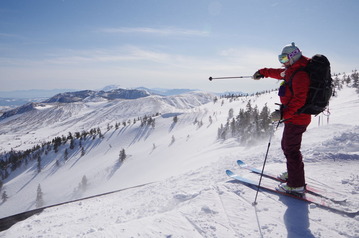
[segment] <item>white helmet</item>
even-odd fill
[[[279,57],[279,61],[284,64],[285,63],[289,61],[291,65],[301,58],[302,54],[298,47],[297,46],[296,47],[294,42],[291,43],[293,44],[287,45],[285,46],[282,51],[281,55],[277,56]]]

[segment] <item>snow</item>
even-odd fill
[[[31,112],[0,121],[0,152],[16,149],[27,149],[41,142],[50,140],[55,136],[99,126],[104,134],[104,139],[87,140],[84,144],[87,153],[81,158],[79,151],[69,151],[69,160],[63,161],[63,150],[43,158],[41,174],[36,172],[36,162],[30,162],[12,173],[4,182],[3,190],[7,191],[10,199],[0,205],[0,218],[8,216],[35,208],[36,189],[40,183],[46,206],[121,189],[122,191],[49,208],[16,224],[0,233],[0,237],[236,237],[359,237],[359,217],[351,218],[294,199],[265,192],[259,192],[256,206],[252,205],[256,191],[229,178],[225,173],[226,168],[258,182],[259,176],[238,167],[235,160],[240,159],[258,168],[262,167],[269,137],[249,147],[242,147],[235,139],[217,140],[217,129],[226,122],[229,109],[234,108],[234,115],[238,114],[240,108],[244,108],[249,100],[260,108],[267,104],[273,110],[278,99],[276,92],[234,100],[224,99],[214,103],[213,95],[197,92],[170,97],[152,96],[140,99],[78,103],[59,105],[48,105]],[[346,200],[346,208],[357,211],[359,204],[359,177],[357,172],[359,155],[358,96],[352,88],[345,87],[331,101],[329,123],[325,115],[314,117],[303,138],[302,151],[304,157],[307,182],[320,187]],[[276,174],[285,170],[285,161],[280,146],[282,129],[281,125],[273,136],[265,170]],[[156,117],[156,127],[140,127],[139,122],[107,131],[107,124],[157,113],[163,114]],[[88,189],[80,194],[74,192],[85,174],[88,180]],[[117,162],[120,149],[125,149],[128,157],[122,165]],[[54,165],[57,159],[62,160],[60,168]],[[178,123],[173,123],[173,116],[178,116]],[[203,121],[202,126],[194,121]],[[214,119],[210,124],[209,115]]]

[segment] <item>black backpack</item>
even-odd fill
[[[291,86],[294,75],[299,71],[304,71],[308,73],[310,80],[310,86],[305,105],[299,109],[298,108],[297,114],[304,113],[306,114],[317,115],[324,111],[329,104],[329,100],[333,93],[333,79],[331,78],[330,63],[326,56],[320,54],[316,54],[311,58],[306,67],[301,68],[294,72],[291,77],[289,83],[291,92],[294,92]]]

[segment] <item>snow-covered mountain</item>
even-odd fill
[[[0,116],[1,116],[3,112],[19,107],[28,103],[40,102],[54,95],[59,93],[76,91],[77,90],[69,89],[62,89],[44,90],[34,89],[32,90],[26,90],[4,91],[0,91]]]
[[[90,100],[96,98],[101,98],[109,100],[120,99],[135,99],[143,97],[146,97],[150,95],[147,91],[143,90],[131,89],[125,89],[117,88],[119,89],[114,89],[107,91],[96,91],[88,90],[72,92],[61,93],[54,96],[49,99],[44,101],[44,103],[55,103],[53,102],[67,103],[76,102],[86,100]]]
[[[147,97],[151,94],[144,90],[130,89],[126,89],[116,88],[118,89],[113,89],[109,91],[99,91],[87,90],[71,92],[60,93],[50,98],[38,103],[32,102],[23,105],[14,109],[4,112],[0,119],[0,120],[14,115],[23,113],[32,110],[37,107],[43,107],[48,104],[55,103],[61,103],[88,102],[92,102],[108,100],[123,99],[135,99],[143,97]]]
[[[23,163],[4,179],[1,192],[6,191],[9,198],[0,205],[0,218],[36,208],[39,186],[42,192],[42,207],[121,189],[127,189],[116,193],[46,209],[41,213],[16,224],[9,229],[0,233],[0,237],[40,236],[45,237],[264,237],[358,237],[359,218],[349,218],[297,200],[263,192],[259,193],[257,206],[252,206],[255,190],[241,184],[231,182],[224,172],[229,168],[248,178],[259,179],[257,175],[239,169],[235,162],[238,158],[258,167],[262,165],[268,142],[267,136],[251,146],[243,146],[235,139],[217,140],[218,129],[232,117],[230,111],[235,116],[250,103],[260,109],[266,105],[273,111],[278,98],[275,92],[252,96],[216,100],[214,95],[202,91],[174,96],[151,95],[134,99],[121,99],[83,100],[60,103],[56,100],[32,106],[31,110],[3,118],[0,122],[0,153],[32,149],[37,145],[42,145],[41,160],[36,157]],[[302,152],[305,157],[307,182],[329,191],[336,191],[336,195],[347,199],[342,208],[354,210],[359,207],[359,179],[357,172],[359,157],[359,128],[357,121],[359,97],[354,88],[345,87],[330,101],[330,114],[314,117],[303,139]],[[280,145],[282,127],[278,127],[272,140],[266,170],[275,173],[283,172],[285,165]],[[63,140],[57,151],[47,144],[57,137]],[[121,162],[120,155],[124,149],[127,157]],[[75,146],[71,150],[72,140]]]
[[[79,94],[83,97],[86,96],[86,92],[92,95],[96,96],[101,97],[101,93],[104,98],[108,97],[105,92],[110,92],[110,99],[118,98],[129,99],[129,97],[133,99],[139,97],[148,96],[148,94],[155,95],[170,96],[198,91],[199,90],[187,89],[166,89],[158,88],[152,89],[144,87],[140,87],[133,89],[125,89],[118,85],[109,85],[99,90],[86,90],[79,92],[73,89],[65,89],[43,90],[28,90],[6,91],[0,91],[0,117],[2,112],[19,107],[28,103],[41,102],[51,97],[51,100],[64,100],[68,101],[68,99],[74,100],[73,95]],[[81,101],[81,97],[76,99]]]
[[[58,103],[59,94],[44,102],[27,104],[21,107],[6,112],[0,119],[1,126],[0,131],[2,138],[6,138],[7,143],[0,144],[0,152],[14,148],[28,149],[29,146],[20,146],[27,142],[19,139],[29,134],[30,144],[42,143],[64,133],[88,130],[94,127],[107,128],[107,124],[113,124],[135,119],[139,117],[148,116],[158,113],[162,114],[178,112],[185,110],[192,110],[196,107],[213,100],[214,95],[200,92],[176,96],[152,96],[140,97],[135,100],[123,99],[114,99],[108,100],[101,96],[94,98],[92,92],[83,92],[87,97],[83,96],[83,100],[70,103]],[[81,98],[76,94],[71,94],[73,98]],[[106,92],[107,98],[112,92]],[[68,94],[62,94],[66,99]],[[18,139],[12,140],[13,136]]]
[[[0,116],[6,117],[11,116],[19,112],[22,113],[34,106],[36,104],[58,102],[67,103],[84,101],[124,99],[134,99],[142,97],[146,97],[150,95],[171,96],[187,93],[198,91],[199,90],[185,89],[151,89],[143,87],[139,87],[134,89],[124,89],[117,85],[109,85],[100,90],[85,90],[81,91],[71,90],[67,91],[58,89],[59,90],[30,90],[2,92],[0,90]],[[60,92],[53,96],[53,92]],[[5,115],[2,114],[6,111]],[[51,95],[48,97],[45,95]]]

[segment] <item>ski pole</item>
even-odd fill
[[[252,78],[252,76],[236,76],[232,77],[209,77],[210,82],[211,81],[213,80],[224,79],[229,79],[244,78]]]
[[[262,169],[260,176],[259,184],[258,184],[256,193],[254,202],[252,204],[253,206],[257,205],[257,198],[261,183],[264,171],[265,166],[267,159],[269,150],[271,143],[272,137],[275,131],[278,127],[281,122],[282,121],[278,121],[277,125],[278,126],[274,127],[274,123],[272,123],[272,132],[271,132],[268,144],[267,149],[265,156],[265,157]]]

